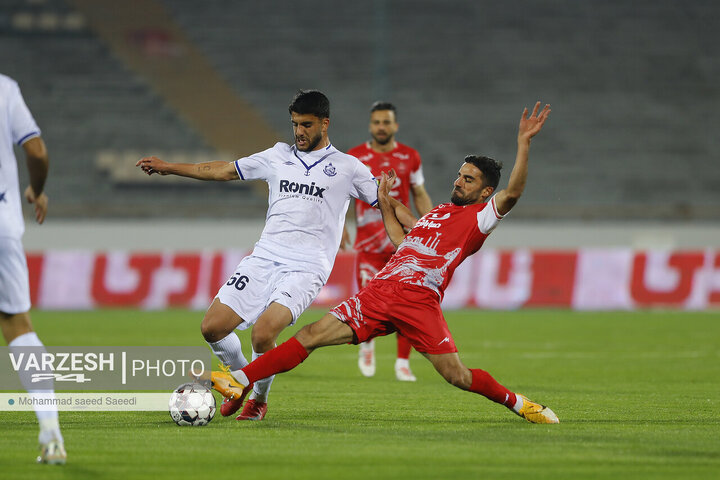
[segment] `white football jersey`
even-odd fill
[[[17,161],[14,154],[13,144],[21,145],[28,140],[40,135],[40,131],[24,101],[17,83],[9,77],[0,74],[0,236],[5,237],[21,238],[24,232],[24,224],[22,213]]]
[[[296,265],[302,270],[317,272],[326,282],[330,273],[340,244],[346,213],[351,197],[359,199],[372,205],[377,205],[377,183],[368,168],[354,157],[341,152],[331,145],[325,148],[310,152],[300,152],[293,146],[279,142],[269,149],[235,161],[235,169],[242,180],[263,179],[269,184],[269,203],[265,226],[259,241],[255,245],[253,255],[282,263]]]

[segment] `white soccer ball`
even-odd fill
[[[203,426],[210,422],[214,416],[216,408],[216,401],[210,389],[205,386],[198,383],[187,383],[178,387],[172,394],[169,401],[169,412],[171,417],[176,424],[182,426]]]

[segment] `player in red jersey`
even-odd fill
[[[395,135],[398,130],[396,106],[388,102],[376,102],[371,106],[369,130],[371,140],[349,150],[347,153],[357,158],[370,169],[373,174],[379,177],[381,172],[393,170],[398,174],[389,195],[409,208],[411,193],[415,208],[419,216],[424,216],[433,206],[425,187],[420,155],[416,150],[396,141]],[[357,230],[354,248],[357,253],[355,269],[358,286],[362,289],[383,268],[395,251],[395,247],[387,236],[380,210],[362,201],[355,201]],[[396,378],[401,381],[416,381],[415,377],[410,369],[409,358],[411,351],[410,342],[401,335],[397,335],[397,356],[395,364]],[[375,374],[374,340],[360,343],[358,366],[364,376],[370,377]]]
[[[383,172],[378,195],[386,230],[393,243],[400,246],[391,260],[365,288],[317,321],[304,327],[293,337],[242,369],[230,372],[212,372],[211,377],[214,388],[224,395],[240,394],[257,380],[295,368],[317,347],[359,342],[397,331],[408,338],[415,349],[423,354],[448,382],[461,389],[476,393],[505,406],[532,423],[559,423],[558,419],[552,410],[506,388],[484,370],[467,368],[461,361],[451,334],[441,312],[440,301],[456,267],[468,256],[477,251],[502,218],[513,208],[525,188],[530,141],[542,128],[550,112],[549,104],[541,110],[538,101],[529,117],[525,108],[519,124],[517,157],[507,187],[493,195],[499,182],[501,164],[488,157],[467,156],[458,173],[451,198],[452,203],[440,205],[421,218],[406,236],[395,214],[399,203],[388,195],[391,183]]]

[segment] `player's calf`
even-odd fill
[[[471,371],[461,362],[457,353],[447,353],[443,354],[424,354],[431,362],[439,374],[450,384],[464,390],[470,390],[472,385],[473,375]]]

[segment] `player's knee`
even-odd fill
[[[203,319],[201,326],[201,332],[206,342],[213,342],[217,341],[216,336],[214,330],[209,322]]]
[[[6,343],[9,343],[16,338],[21,335],[32,332],[33,330],[29,314],[26,312],[18,314],[11,314],[0,311],[0,325],[2,328],[2,333]]]
[[[251,340],[254,351],[259,353],[263,353],[268,351],[274,347],[277,336],[279,332],[277,332],[265,326],[256,324],[253,328],[251,336]]]
[[[216,342],[227,336],[232,331],[222,327],[218,321],[211,316],[206,315],[203,320],[201,324],[201,332],[204,338],[208,342]]]

